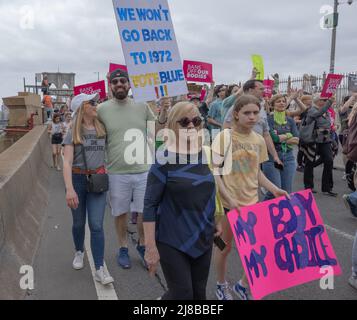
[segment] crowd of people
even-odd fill
[[[232,248],[233,234],[226,216],[229,211],[281,196],[289,197],[294,191],[294,180],[297,172],[304,172],[304,187],[318,193],[314,181],[314,169],[323,164],[321,191],[324,196],[335,197],[333,176],[334,158],[339,150],[338,145],[350,147],[348,137],[357,119],[357,92],[346,98],[339,107],[335,98],[325,99],[320,94],[294,90],[287,94],[274,93],[273,98],[266,97],[263,82],[256,79],[256,70],[244,85],[212,85],[203,102],[199,97],[159,100],[157,110],[144,103],[137,103],[129,96],[130,86],[128,74],[120,69],[108,75],[111,99],[98,105],[100,96],[80,94],[72,99],[62,119],[59,113],[55,113],[49,128],[53,149],[53,166],[60,170],[60,154],[63,147],[63,172],[66,189],[66,201],[73,214],[72,230],[75,250],[73,269],[83,269],[85,224],[87,214],[91,236],[91,247],[96,269],[95,279],[105,285],[115,281],[104,268],[105,235],[103,228],[104,215],[108,202],[114,219],[118,243],[117,264],[124,269],[131,269],[131,260],[128,248],[127,229],[128,217],[133,211],[137,216],[138,242],[136,248],[145,268],[154,276],[160,263],[169,289],[162,298],[166,300],[206,300],[206,289],[212,258],[217,280],[216,295],[219,300],[233,300],[232,291],[242,300],[252,299],[245,273],[233,286],[226,279],[228,257]],[[355,162],[350,149],[344,157],[346,168],[345,178],[354,192],[342,197],[352,214],[357,218],[357,200]],[[357,236],[352,257],[353,270],[349,283],[357,290]],[[134,129],[137,134],[135,144],[145,147],[133,148],[127,133]],[[148,159],[150,152],[154,157],[153,161],[138,162],[134,159]],[[338,133],[336,114],[339,114],[341,125]],[[224,246],[215,245],[219,240]],[[154,122],[154,131],[150,124]]]

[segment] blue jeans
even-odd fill
[[[263,164],[263,171],[266,177],[274,184],[278,187],[286,191],[290,194],[292,193],[294,179],[296,171],[297,166],[295,157],[292,150],[287,153],[279,152],[278,151],[278,155],[284,166],[284,170],[280,170],[274,167],[274,161],[270,155],[270,160]],[[269,191],[266,195],[264,200],[270,200],[274,198],[273,193],[272,195]]]
[[[96,269],[99,270],[104,264],[104,249],[105,243],[103,226],[104,216],[106,205],[106,193],[98,194],[86,192],[86,176],[84,175],[73,174],[72,176],[74,188],[79,198],[79,205],[77,209],[72,209],[73,223],[72,232],[76,251],[84,252],[85,229],[87,212],[88,212],[88,217],[89,227],[91,234],[91,248]]]

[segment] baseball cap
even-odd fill
[[[110,81],[111,83],[113,79],[118,78],[125,78],[129,80],[129,76],[128,73],[120,69],[118,69],[114,71],[110,74]]]
[[[95,101],[97,102],[98,101],[100,97],[98,93],[96,94],[89,95],[82,93],[73,98],[71,102],[71,110],[73,111],[72,115],[72,119],[74,117],[77,112],[84,102]]]

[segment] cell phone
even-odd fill
[[[226,248],[227,245],[226,244],[222,238],[218,236],[219,237],[215,237],[214,240],[215,245],[222,251]]]
[[[276,162],[274,162],[274,167],[279,170],[283,171],[284,170],[284,166],[283,165]]]

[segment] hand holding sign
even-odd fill
[[[272,293],[315,280],[322,278],[321,269],[326,266],[330,267],[336,276],[341,274],[341,270],[313,196],[310,190],[293,194],[290,200],[280,198],[240,209],[240,213],[234,210],[227,214],[235,238],[237,249],[241,258],[244,269],[248,279],[252,294],[255,299],[260,299]]]
[[[256,75],[256,80],[260,80],[263,81],[264,79],[264,62],[262,56],[258,55],[254,54],[256,55],[252,55],[252,59],[253,65],[256,70],[257,76]]]
[[[329,99],[334,96],[343,79],[343,75],[329,74],[326,80],[321,94],[321,98],[325,98]]]

